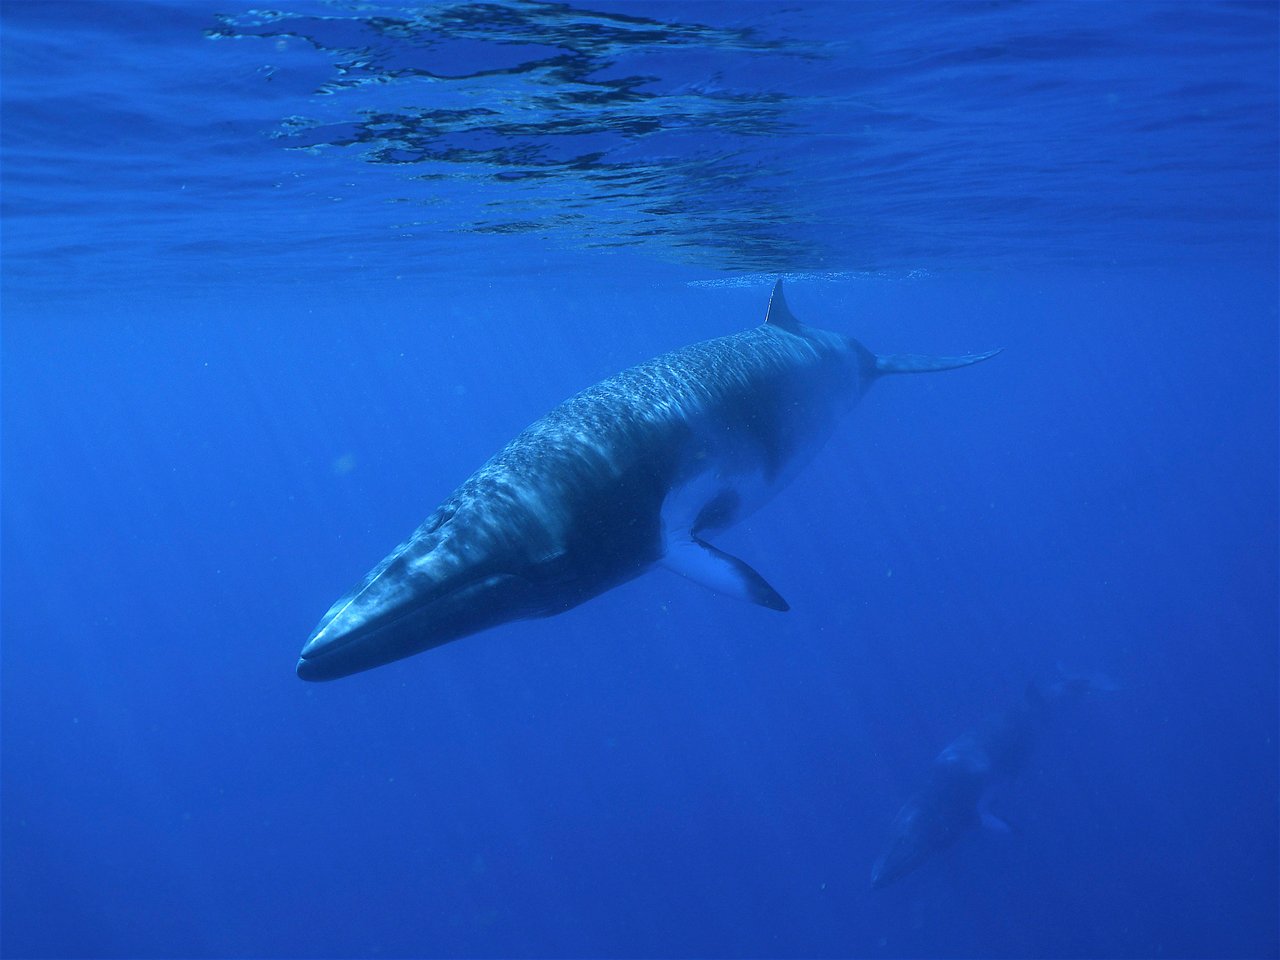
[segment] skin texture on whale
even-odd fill
[[[881,375],[951,369],[985,360],[994,353],[934,358],[915,355],[876,356],[851,337],[806,326],[790,314],[778,280],[764,322],[755,328],[685,347],[622,372],[575,395],[529,426],[463,483],[418,529],[325,614],[304,647],[296,671],[305,680],[333,679],[400,659],[505,622],[561,613],[660,564],[721,593],[783,612],[789,605],[751,565],[714,547],[709,539],[752,513],[782,489],[825,443],[839,421]]]

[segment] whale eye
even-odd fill
[[[456,513],[456,506],[447,505],[440,508],[424,522],[419,531],[419,535],[427,535],[435,533],[442,527],[453,519]]]

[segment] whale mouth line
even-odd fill
[[[502,581],[515,578],[510,574],[488,574],[478,576],[459,585],[442,595],[425,599],[417,603],[410,604],[385,619],[381,618],[366,624],[309,652],[310,642],[305,646],[300,656],[299,665],[313,666],[344,653],[352,647],[400,624],[407,619],[420,614],[428,607],[443,602],[465,602],[478,592]]]
[[[311,642],[306,645],[300,655],[300,661],[314,663],[327,656],[339,653],[358,641],[366,639],[389,627],[393,626],[417,612],[430,601],[419,604],[412,605],[387,619],[368,624],[323,644],[319,648],[308,652]]]

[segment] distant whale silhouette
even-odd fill
[[[908,800],[894,818],[890,843],[872,869],[872,887],[883,887],[907,875],[979,824],[997,833],[1009,833],[1010,827],[987,808],[992,788],[1017,776],[1023,770],[1045,726],[1059,707],[1076,703],[1088,693],[1117,689],[1106,677],[1061,677],[1048,685],[1028,684],[1023,701],[973,731],[967,732],[947,746],[934,760],[926,786]]]
[[[876,356],[852,338],[806,326],[790,314],[778,280],[762,326],[683,348],[632,368],[577,394],[526,429],[458,488],[417,531],[326,613],[303,648],[296,672],[307,681],[333,679],[393,661],[512,620],[559,614],[660,564],[716,591],[784,612],[788,604],[750,565],[714,547],[707,538],[747,517],[779,491],[828,439],[838,421],[881,375],[945,370],[980,362],[997,352],[955,357]]]

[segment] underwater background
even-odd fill
[[[1277,548],[1277,7],[1274,3],[344,2],[5,2],[0,8],[3,167],[2,952],[6,957],[593,956],[1272,957],[1278,955]],[[887,353],[1004,352],[978,368],[880,383],[788,490],[718,543],[758,568],[793,606],[783,617],[657,570],[556,618],[511,624],[333,684],[303,684],[293,673],[299,649],[323,611],[510,437],[568,395],[652,355],[759,323],[778,275],[796,316]],[[1026,772],[995,799],[1010,836],[969,835],[890,887],[870,889],[871,868],[939,750],[1062,669],[1115,681],[1048,728]]]

